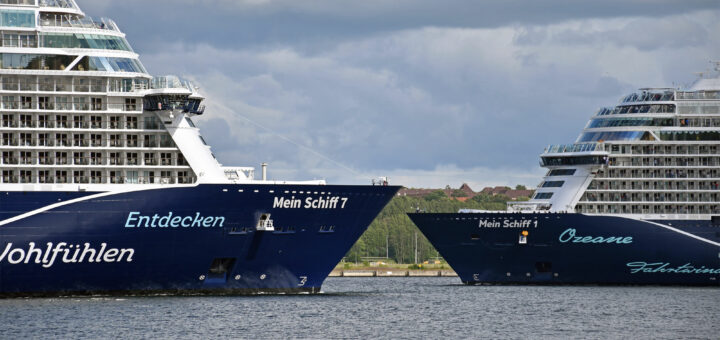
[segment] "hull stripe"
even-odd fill
[[[676,232],[696,239],[709,244],[720,247],[720,243],[700,237],[691,233],[689,233],[673,227],[659,223],[646,220],[638,219],[636,220],[640,221],[645,222]]]
[[[11,218],[0,221],[0,227],[44,212],[50,210],[67,205],[103,197],[119,194],[137,191],[144,191],[142,190],[128,190],[124,191],[116,191],[106,192],[85,196],[70,200],[60,202],[56,203],[37,209],[33,210]]]

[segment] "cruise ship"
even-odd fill
[[[645,88],[624,97],[613,107],[601,108],[590,120],[574,144],[548,146],[540,158],[547,172],[532,199],[526,202],[508,203],[508,210],[503,212],[467,210],[449,214],[409,214],[413,221],[459,275],[465,284],[619,284],[720,285],[720,102],[720,75],[703,76],[687,89],[665,88]]]
[[[17,296],[107,294],[221,294],[318,292],[327,276],[399,188],[391,185],[328,185],[322,180],[299,182],[269,180],[263,164],[261,179],[256,178],[255,168],[221,166],[192,120],[205,113],[202,96],[194,86],[174,76],[151,77],[114,21],[87,17],[73,0],[0,0],[0,98],[0,296]]]

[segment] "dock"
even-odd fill
[[[376,270],[339,270],[335,269],[330,273],[329,277],[456,277],[458,276],[453,270],[406,270],[398,269]]]

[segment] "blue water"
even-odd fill
[[[645,287],[463,286],[456,278],[328,278],[320,295],[227,297],[131,297],[16,299],[0,300],[0,339],[13,339],[22,337],[41,338],[328,338],[433,338],[449,337],[472,338],[662,338],[719,338],[720,334],[720,288]]]

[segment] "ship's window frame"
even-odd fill
[[[547,176],[571,176],[575,174],[576,170],[577,169],[553,169],[548,172]]]
[[[558,188],[563,186],[565,182],[566,181],[546,181],[542,183],[540,187],[547,188]]]
[[[533,198],[533,199],[540,200],[551,199],[554,193],[552,192],[537,192]]]

